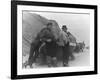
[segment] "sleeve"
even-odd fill
[[[68,35],[63,31],[60,32],[59,41],[57,43],[59,44],[57,45],[63,46],[68,43],[69,39],[68,40]]]

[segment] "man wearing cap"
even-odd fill
[[[67,31],[69,29],[65,26],[67,25],[63,25],[62,27],[62,31],[63,31],[67,34],[66,38],[67,36],[69,40],[67,44],[66,43],[63,49],[64,53],[63,57],[65,61],[64,62],[64,66],[68,66],[68,61],[70,56],[73,61],[74,58],[73,54],[72,54],[74,49],[76,45],[76,39],[71,33]]]

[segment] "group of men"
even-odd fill
[[[52,59],[55,65],[56,63],[57,65],[57,61],[56,56],[59,45],[63,50],[63,66],[68,66],[69,57],[72,59],[74,59],[73,53],[73,49],[74,51],[76,44],[75,46],[76,42],[76,38],[69,32],[68,33],[68,29],[66,25],[64,25],[62,26],[62,30],[57,29],[59,30],[57,34],[54,34],[57,32],[54,32],[58,30],[54,29],[56,27],[52,27],[53,25],[52,23],[48,23],[46,28],[45,28],[42,30],[41,31],[34,42],[31,44],[30,52],[28,62],[29,66],[31,64],[32,66],[32,62],[36,60],[35,59],[38,57],[39,53],[39,50],[42,43],[42,42],[44,43],[45,41],[45,47],[44,47],[46,51],[42,53],[45,53],[44,57],[45,56],[47,56],[47,62],[49,66],[53,66],[51,64]],[[58,40],[57,38],[58,35]],[[34,54],[34,57],[31,56],[33,56]],[[35,51],[35,54],[34,53]]]

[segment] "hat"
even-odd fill
[[[63,24],[62,29],[68,29],[66,25],[64,25]]]

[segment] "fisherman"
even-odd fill
[[[62,29],[68,36],[70,41],[70,45],[75,46],[76,46],[76,38],[69,32],[67,27],[65,26],[67,25],[63,25],[62,28]]]
[[[63,47],[64,53],[64,58],[65,58],[67,59],[63,62],[65,62],[64,65],[67,66],[68,66],[68,61],[70,56],[71,60],[74,60],[73,52],[76,45],[76,39],[69,31],[68,33],[68,29],[65,24],[64,26],[63,24],[62,28],[62,32],[63,31],[68,35],[66,36],[69,40],[67,44],[66,43],[64,49]],[[66,56],[65,57],[65,55],[66,55]]]

